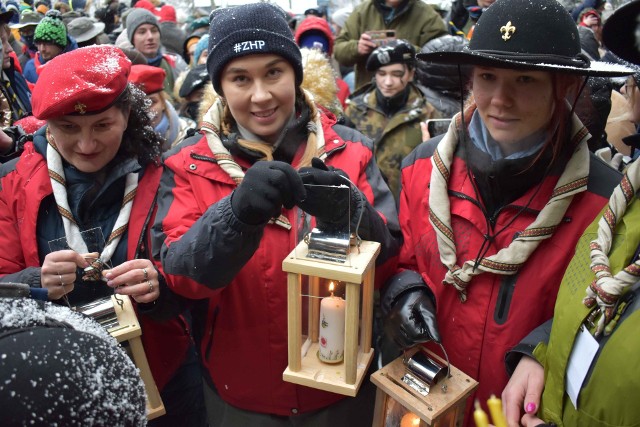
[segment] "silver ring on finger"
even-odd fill
[[[146,281],[150,280],[148,278],[148,273],[146,268],[142,268],[142,271],[144,275],[144,279],[142,279]]]
[[[148,286],[149,286],[149,290],[148,293],[152,293],[154,289],[154,287],[151,281],[149,280],[147,280]]]
[[[60,283],[60,285],[64,287],[65,285],[64,281],[63,283],[62,275],[58,274],[59,279]]]

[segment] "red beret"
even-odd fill
[[[45,120],[40,120],[35,117],[31,115],[32,116],[26,116],[14,122],[13,125],[22,127],[26,134],[30,134],[34,133],[43,126],[47,124]]]
[[[109,45],[93,45],[68,52],[57,56],[43,66],[32,94],[32,107],[33,115],[42,120],[73,114],[99,113],[110,107],[124,91],[127,85],[127,80],[131,67],[131,63],[124,53],[119,48]]]
[[[159,19],[159,22],[170,22],[177,23],[176,11],[174,7],[170,5],[166,5],[162,6],[157,14]]]
[[[131,72],[129,76],[129,81],[137,86],[148,95],[158,92],[163,90],[166,73],[162,68],[148,65],[133,65],[131,68]]]

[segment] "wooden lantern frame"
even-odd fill
[[[455,367],[450,366],[450,376],[431,387],[428,395],[423,397],[406,386],[401,379],[406,370],[403,360],[404,357],[410,357],[418,351],[425,351],[430,358],[447,367],[446,361],[429,350],[413,348],[402,357],[396,359],[371,375],[371,380],[377,387],[373,427],[385,427],[385,417],[389,399],[393,399],[408,411],[413,413],[429,426],[435,427],[456,426],[462,425],[467,400],[477,387],[479,383]],[[446,384],[446,393],[442,388],[442,383]]]
[[[352,246],[348,255],[348,260],[344,265],[307,258],[308,248],[307,243],[301,242],[283,261],[283,271],[288,272],[288,366],[283,374],[283,380],[290,382],[352,397],[356,395],[373,358],[372,338],[374,281],[375,277],[375,260],[381,250],[378,242],[362,241],[358,247]],[[311,295],[319,295],[320,278],[345,282],[345,340],[343,361],[336,364],[322,363],[317,356],[319,333],[319,298],[311,298],[308,311],[308,319],[309,335],[304,343],[302,333],[302,275],[308,276]],[[363,309],[360,318],[360,305]],[[358,332],[361,337],[358,344]]]
[[[163,415],[167,413],[152,375],[141,340],[142,331],[129,296],[120,294],[117,298],[123,302],[121,307],[115,296],[110,297],[114,307],[118,323],[118,325],[106,331],[119,342],[128,342],[132,360],[140,372],[140,375],[145,387],[146,395],[146,412],[148,421]]]

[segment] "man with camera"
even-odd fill
[[[419,0],[366,0],[354,9],[335,41],[334,56],[341,65],[348,66],[355,66],[355,88],[357,89],[371,81],[372,74],[366,70],[365,65],[370,53],[377,47],[393,39],[405,39],[415,47],[420,47],[433,38],[446,34],[446,28],[443,20],[433,7]]]
[[[355,127],[374,141],[374,151],[377,163],[397,202],[400,192],[400,168],[402,160],[422,141],[420,122],[438,116],[433,106],[428,103],[422,88],[413,83],[416,63],[416,50],[407,40],[391,40],[386,44],[375,49],[369,56],[366,63],[367,71],[374,73],[373,81],[357,90],[348,101],[345,114]]]

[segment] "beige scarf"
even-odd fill
[[[448,195],[448,183],[456,149],[459,141],[457,128],[460,124],[460,114],[458,114],[448,131],[437,147],[432,158],[432,168],[429,199],[429,219],[436,232],[440,258],[448,270],[442,283],[453,285],[459,292],[459,296],[462,302],[467,301],[466,289],[473,277],[484,272],[506,275],[513,275],[517,272],[542,241],[551,237],[557,228],[575,195],[586,190],[589,171],[589,153],[587,145],[588,133],[575,114],[572,119],[571,141],[579,141],[576,149],[559,179],[549,200],[533,222],[508,246],[500,250],[494,255],[476,260],[468,260],[459,267],[453,230],[451,224],[450,201]]]
[[[608,255],[610,251],[613,238],[613,234],[618,222],[623,216],[629,204],[632,200],[640,183],[640,162],[636,161],[629,167],[619,185],[615,188],[608,205],[598,224],[597,238],[590,243],[590,251],[591,262],[590,267],[596,277],[586,290],[587,295],[582,302],[588,307],[592,307],[597,304],[601,313],[596,329],[595,335],[599,336],[604,329],[606,336],[611,332],[605,328],[615,314],[614,310],[619,297],[631,286],[637,282],[640,277],[640,260],[637,260],[614,275],[611,273]]]
[[[218,97],[211,107],[204,115],[200,124],[207,140],[208,146],[212,153],[218,164],[238,186],[244,178],[245,173],[222,143],[220,136],[222,120],[224,113],[224,103],[222,98]],[[321,115],[318,110],[315,116],[311,120],[308,127],[310,132],[316,133],[317,145],[317,150],[320,158],[324,160],[326,156],[324,152],[324,135],[321,120]],[[279,218],[270,219],[269,223],[273,223],[287,229],[291,229],[291,225],[289,221],[284,215],[280,215]],[[309,102],[313,102],[313,98],[311,94],[305,90],[304,92]]]
[[[86,244],[82,237],[79,227],[71,212],[68,202],[65,177],[62,159],[55,142],[47,127],[47,163],[50,180],[58,210],[62,217],[67,243],[70,248],[81,254],[85,254],[89,252]],[[133,202],[138,187],[138,173],[127,173],[123,201],[118,216],[112,230],[98,259],[92,262],[90,267],[86,269],[83,279],[96,281],[101,279],[101,272],[104,265],[110,261],[123,234],[127,230]]]

